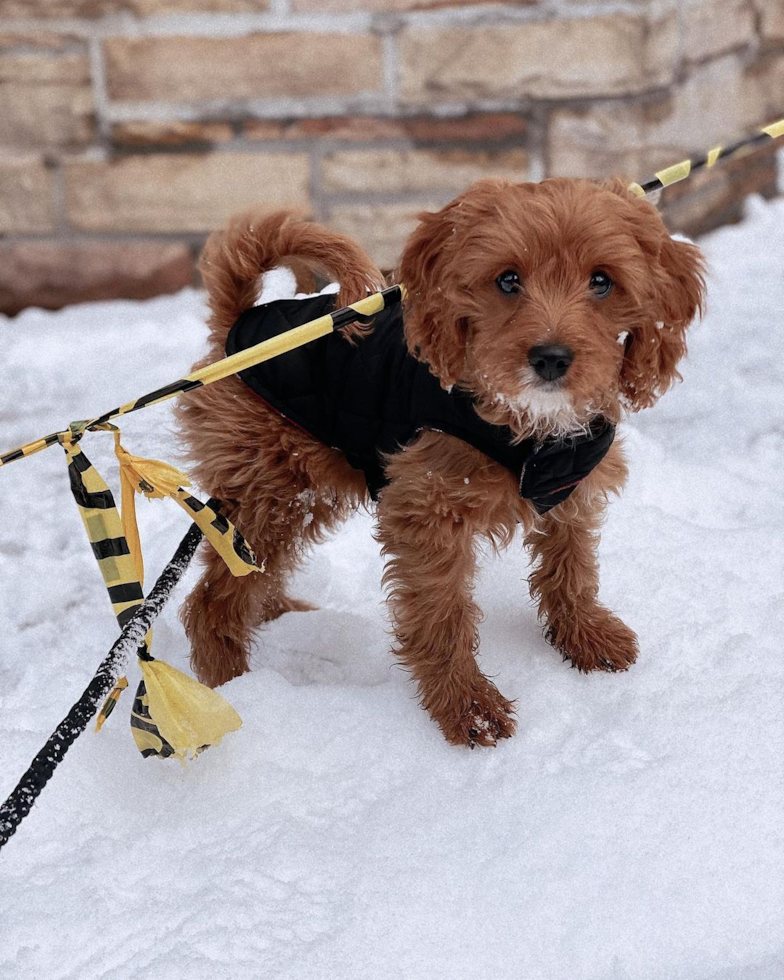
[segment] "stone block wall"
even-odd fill
[[[53,307],[88,298],[150,296],[195,281],[194,260],[207,232],[247,203],[296,207],[358,238],[384,268],[392,267],[417,212],[439,207],[477,178],[490,175],[528,181],[556,175],[647,179],[656,169],[719,143],[731,141],[784,114],[784,0],[520,0],[499,4],[480,0],[0,0],[0,309],[11,313],[31,304]],[[777,186],[773,145],[666,191],[661,206],[671,227],[695,234],[737,217],[743,196],[752,191],[774,194]]]

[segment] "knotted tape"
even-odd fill
[[[58,437],[66,453],[71,488],[118,621],[122,628],[143,600],[144,565],[134,506],[137,492],[151,499],[172,498],[185,510],[215,548],[235,576],[261,571],[250,548],[229,520],[182,488],[190,484],[185,474],[166,463],[134,456],[121,445],[119,429],[107,422],[99,427],[114,433],[115,450],[120,466],[122,514],[118,512],[111,490],[80,447],[84,424],[76,423]],[[137,745],[144,756],[187,758],[220,741],[224,734],[239,728],[242,720],[220,695],[167,664],[151,657],[151,631],[137,651],[142,675],[131,714],[131,728]],[[123,677],[119,679],[98,715],[98,730],[108,717],[128,682]]]

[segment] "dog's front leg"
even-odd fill
[[[536,566],[529,580],[532,596],[537,599],[540,618],[544,621],[546,639],[581,671],[605,670],[612,671],[625,670],[637,659],[638,647],[636,635],[617,617],[598,602],[599,575],[596,550],[605,503],[603,496],[580,486],[567,501],[541,517],[525,536]]]
[[[476,568],[475,539],[488,512],[487,500],[480,479],[472,487],[465,475],[467,467],[465,446],[443,434],[425,433],[415,445],[394,457],[386,472],[392,482],[383,490],[378,511],[378,536],[389,559],[385,571],[397,641],[396,654],[417,681],[422,702],[451,744],[494,745],[497,739],[514,734],[513,706],[480,671],[475,659],[480,611],[471,597]]]

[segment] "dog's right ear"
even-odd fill
[[[459,315],[460,300],[456,278],[457,250],[460,198],[435,213],[425,212],[418,215],[419,224],[405,244],[396,279],[406,287],[407,295],[404,306],[406,343],[412,354],[429,365],[445,389],[459,381],[464,368],[467,336],[467,321]]]

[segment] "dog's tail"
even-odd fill
[[[240,314],[257,300],[261,275],[277,267],[285,266],[294,270],[299,288],[311,289],[317,277],[341,284],[337,305],[344,306],[384,287],[384,278],[377,267],[358,245],[348,237],[312,222],[291,211],[265,213],[256,209],[234,216],[225,231],[212,233],[206,244],[199,263],[202,278],[209,293],[213,339],[221,343]]]

